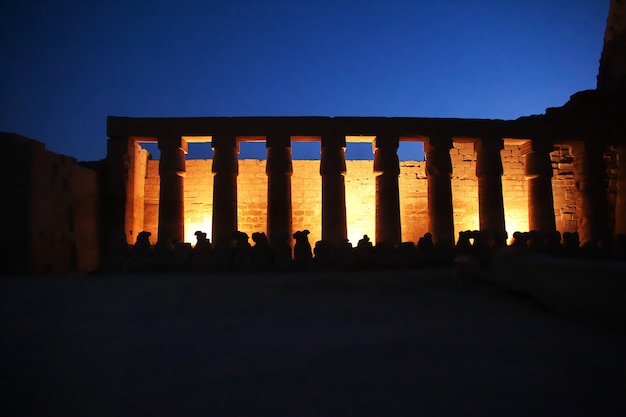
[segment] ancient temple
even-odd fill
[[[235,230],[266,232],[272,245],[290,243],[294,230],[310,229],[313,241],[322,239],[334,245],[367,233],[376,241],[398,246],[402,241],[415,241],[423,234],[430,231],[435,242],[454,242],[459,231],[478,228],[487,232],[495,244],[504,244],[513,231],[578,232],[582,242],[603,243],[626,231],[626,33],[626,12],[623,1],[613,0],[609,13],[596,90],[577,92],[563,107],[547,109],[544,114],[509,120],[416,118],[331,117],[247,117],[143,118],[109,117],[107,121],[108,148],[106,159],[79,167],[97,173],[90,194],[99,201],[93,213],[99,237],[98,255],[103,257],[122,233],[131,245],[140,231],[152,231],[154,241],[186,242],[196,230],[208,231],[215,246],[226,246]],[[292,144],[299,142],[319,142],[320,159],[316,161],[292,161]],[[346,161],[345,148],[352,142],[372,142],[373,161]],[[246,142],[264,142],[267,153],[264,161],[238,160],[239,145]],[[422,142],[426,161],[399,162],[398,150],[403,142]],[[188,143],[205,143],[213,150],[213,159],[186,161]],[[156,160],[140,145],[147,142],[157,143],[161,158]],[[74,215],[82,213],[81,208],[71,208]]]

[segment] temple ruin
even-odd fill
[[[503,245],[514,231],[578,232],[581,243],[603,244],[626,232],[626,13],[622,2],[611,1],[597,89],[575,93],[563,107],[546,109],[546,113],[512,120],[348,117],[245,117],[145,118],[109,117],[107,121],[108,150],[105,160],[80,164],[53,156],[48,172],[32,158],[48,151],[16,135],[2,134],[25,156],[29,190],[42,178],[59,178],[59,193],[68,193],[59,212],[66,222],[48,219],[38,228],[35,210],[14,213],[32,234],[24,238],[22,263],[37,256],[47,258],[46,249],[32,249],[50,234],[47,245],[65,244],[69,249],[55,261],[66,263],[66,267],[39,263],[28,272],[62,271],[70,266],[82,273],[94,267],[121,235],[132,245],[140,231],[151,231],[154,241],[189,242],[197,229],[208,233],[215,247],[228,246],[234,231],[266,233],[272,245],[291,244],[293,231],[307,229],[312,242],[323,240],[335,245],[369,234],[373,241],[397,246],[402,242],[415,242],[428,231],[436,242],[455,242],[459,231],[479,229],[488,233],[494,245]],[[319,142],[320,157],[317,161],[292,160],[292,144],[296,142]],[[265,160],[238,160],[239,145],[245,142],[264,142],[268,153]],[[345,148],[352,142],[372,142],[372,161],[346,161]],[[398,147],[403,142],[422,142],[426,161],[398,161]],[[203,143],[213,151],[213,159],[185,161],[189,143]],[[155,161],[141,143],[157,143],[161,158]],[[32,195],[24,195],[22,208],[36,207]],[[96,236],[94,245],[87,245],[85,235]],[[86,259],[88,265],[76,267]]]
[[[313,241],[322,239],[335,244],[368,233],[374,241],[397,245],[403,241],[415,241],[425,233],[432,232],[435,242],[442,239],[453,242],[459,230],[485,229],[502,242],[516,230],[579,232],[582,242],[606,240],[621,232],[625,210],[616,209],[619,169],[617,163],[621,134],[609,132],[594,142],[585,139],[585,131],[596,131],[597,127],[554,123],[559,114],[525,118],[514,121],[399,118],[243,118],[137,119],[109,117],[109,172],[119,174],[108,182],[125,186],[113,188],[108,196],[111,229],[124,229],[130,244],[139,231],[150,230],[156,238],[183,242],[197,229],[210,232],[216,245],[238,230],[248,233],[266,231],[270,241],[303,229],[311,230]],[[291,143],[297,141],[315,141],[320,143],[320,161],[291,161]],[[425,146],[426,161],[399,162],[397,150],[401,141],[421,141]],[[245,141],[263,141],[268,149],[266,161],[238,160],[238,146]],[[346,161],[345,150],[348,141],[372,141],[373,161]],[[187,143],[196,141],[209,141],[214,153],[214,159],[185,161]],[[161,160],[151,160],[140,142],[158,142]],[[582,98],[596,93],[580,93]]]

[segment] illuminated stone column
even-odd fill
[[[280,246],[283,247],[287,244],[291,247],[292,235],[292,209],[291,186],[291,177],[293,173],[291,142],[290,136],[286,135],[277,135],[266,138],[267,155],[266,172],[268,179],[268,191],[267,224],[268,237],[271,245],[275,248]]]
[[[626,145],[621,145],[617,147],[618,157],[618,167],[617,190],[615,216],[615,228],[614,235],[622,234],[626,234]]]
[[[237,187],[238,165],[238,144],[235,136],[213,136],[212,141],[213,154],[212,171],[214,177],[213,200],[212,227],[212,237],[213,243],[218,249],[227,248],[234,232],[236,232],[238,227],[237,220]]]
[[[159,200],[158,241],[170,241],[174,243],[184,242],[184,191],[185,163],[185,153],[187,153],[187,142],[179,136],[164,136],[159,138],[158,146],[161,154],[159,162],[160,187]]]
[[[604,145],[596,143],[586,142],[572,145],[572,153],[574,157],[574,170],[577,193],[578,228],[581,244],[588,242],[598,243],[610,240],[608,218],[607,181],[604,155]]]
[[[534,140],[528,142],[522,146],[522,152],[525,156],[525,176],[527,180],[528,188],[528,193],[529,229],[544,232],[554,232],[556,229],[552,183],[553,169],[550,154],[553,148],[552,144],[542,141]]]
[[[387,136],[383,137],[377,136],[373,143],[374,151],[374,172],[376,176],[376,244],[383,242],[396,246],[401,243],[401,228],[399,194],[398,178],[400,172],[397,151],[399,143],[397,136]]]
[[[500,151],[504,148],[503,140],[499,138],[483,138],[474,143],[477,155],[476,168],[476,175],[478,179],[479,209],[479,219],[480,229],[488,232],[489,235],[495,245],[506,245],[506,233],[502,187],[502,181],[503,169]]]
[[[344,135],[337,136],[333,135],[322,136],[321,147],[320,172],[322,180],[322,239],[334,246],[338,245],[347,238],[346,202],[345,195],[345,179],[346,169],[345,148],[346,144]]]
[[[450,156],[450,150],[453,147],[451,138],[438,138],[432,137],[425,143],[426,161],[426,172],[428,184],[428,230],[432,235],[435,242],[442,241],[454,244],[455,237],[454,232],[454,224],[451,181],[452,169],[452,164]]]

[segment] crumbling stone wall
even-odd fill
[[[553,169],[552,185],[554,200],[556,226],[560,233],[577,231],[577,223],[576,192],[574,176],[573,157],[569,146],[555,146],[554,151],[550,153]]]
[[[150,232],[152,236],[150,240],[152,243],[156,243],[158,228],[158,208],[159,198],[160,180],[158,171],[159,161],[157,160],[148,160],[147,162],[145,183],[144,202],[144,231]],[[185,184],[186,188],[192,185]]]
[[[43,143],[14,134],[1,133],[4,152],[0,153],[0,164],[11,174],[4,177],[3,188],[5,199],[5,235],[0,248],[5,260],[0,267],[2,272],[18,274],[75,273],[83,274],[96,270],[99,260],[98,211],[98,177],[95,171],[78,165],[75,159],[46,150]]]

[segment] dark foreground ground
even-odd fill
[[[0,279],[1,331],[0,374],[3,415],[70,416],[599,416],[626,416],[626,333],[556,316],[529,300],[482,285],[458,285],[450,269],[415,272],[326,273],[316,275],[168,276],[20,279]]]

